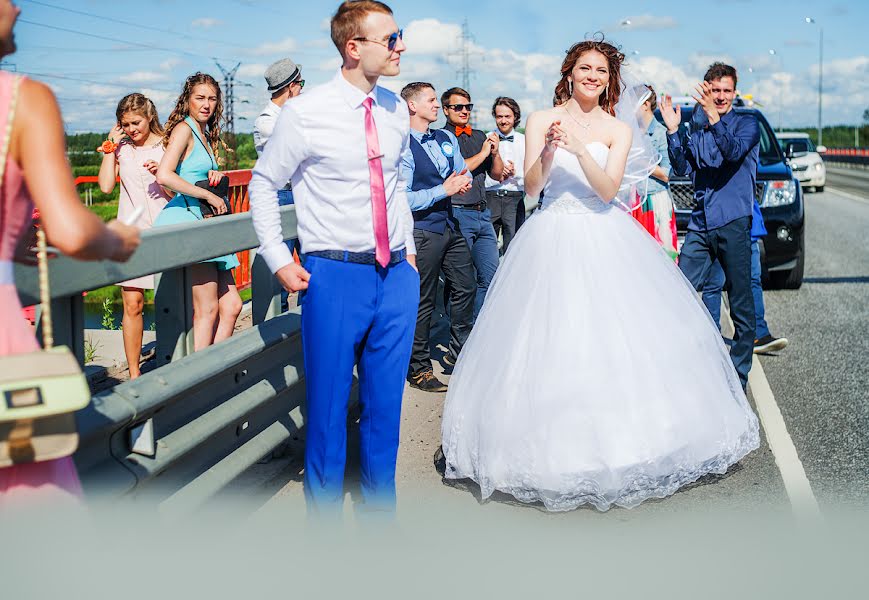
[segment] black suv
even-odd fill
[[[757,119],[761,134],[756,188],[755,193],[769,234],[760,240],[761,259],[765,284],[790,289],[797,289],[802,285],[805,259],[804,238],[804,207],[802,190],[785,157],[768,122],[759,110],[743,106],[739,98],[732,109],[740,113],[752,115]],[[694,189],[690,178],[670,176],[670,193],[674,203],[678,233],[684,236],[694,203]],[[681,105],[682,127],[690,129],[693,104]],[[654,116],[663,123],[660,114],[657,110]]]

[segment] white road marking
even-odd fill
[[[788,433],[784,419],[777,404],[759,359],[755,355],[748,380],[761,423],[765,431],[768,443],[780,472],[794,512],[797,516],[815,518],[820,516],[820,510],[803,466],[791,437]]]
[[[802,518],[817,519],[822,515],[803,466],[767,379],[759,358],[756,354],[752,361],[752,367],[749,373],[748,381],[761,424],[766,434],[767,442],[773,454],[784,483],[794,514]],[[722,300],[722,333],[732,336],[734,328],[727,304]]]
[[[828,191],[845,198],[864,203],[869,203],[869,198],[862,197],[827,185],[824,191]]]

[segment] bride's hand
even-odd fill
[[[558,141],[564,133],[560,126],[561,122],[560,120],[556,120],[548,127],[545,137],[545,141],[544,152],[548,154],[553,154],[558,146]]]
[[[574,134],[565,130],[556,142],[558,146],[566,150],[580,159],[586,152],[586,146],[585,141]]]

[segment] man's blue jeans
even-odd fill
[[[756,319],[756,332],[755,337],[759,339],[771,334],[765,318],[765,310],[761,280],[761,266],[759,245],[757,240],[752,240],[751,249],[751,283]],[[716,323],[720,325],[721,294],[724,286],[725,279],[724,272],[717,260],[713,264],[708,278],[703,288],[703,301]]]
[[[496,235],[491,220],[491,215],[488,208],[481,211],[453,205],[453,213],[459,223],[460,229],[469,246],[476,271],[477,289],[474,307],[474,317],[476,318],[480,311],[489,287],[499,264],[499,254]]]
[[[728,292],[730,307],[730,314],[734,324],[734,341],[730,352],[734,367],[745,389],[752,362],[756,327],[751,284],[751,238],[750,234],[751,216],[744,216],[713,230],[701,231],[689,230],[681,249],[678,266],[697,291],[702,291],[708,279],[714,260],[718,260],[725,274],[724,290]]]

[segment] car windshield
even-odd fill
[[[778,139],[783,150],[786,150],[787,146],[791,145],[795,153],[800,153],[815,152],[815,149],[811,141],[807,138],[785,138],[787,137]]]
[[[783,162],[783,158],[782,151],[772,131],[764,118],[759,118],[758,121],[760,132],[759,157],[760,164],[765,165],[773,164]],[[681,122],[680,129],[686,133],[690,132],[690,128],[693,109],[692,105],[681,105]],[[655,116],[659,122],[663,122],[659,111],[655,110]],[[745,113],[755,118],[758,118],[754,113],[745,111]]]

